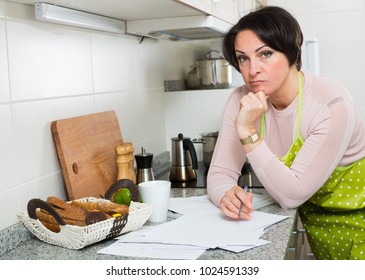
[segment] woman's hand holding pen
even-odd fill
[[[252,200],[252,193],[245,190],[239,186],[234,186],[224,194],[226,195],[221,199],[220,206],[221,211],[228,217],[238,219],[246,220],[250,219],[250,215],[253,211]]]

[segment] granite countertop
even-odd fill
[[[296,209],[288,210],[282,209],[277,204],[273,204],[259,209],[259,211],[288,216],[289,218],[267,228],[262,238],[272,242],[240,253],[234,253],[229,251],[218,249],[212,249],[205,252],[198,258],[201,260],[211,260],[216,259],[237,260],[241,259],[258,260],[281,260],[285,258],[289,240],[296,214]],[[44,260],[48,259],[53,260],[110,260],[135,259],[139,259],[120,256],[100,254],[97,253],[99,250],[115,242],[113,239],[103,241],[86,247],[80,250],[72,250],[48,244],[34,237],[18,246],[14,249],[0,256],[0,260]],[[205,188],[174,188],[171,192],[171,197],[187,197],[207,194]]]

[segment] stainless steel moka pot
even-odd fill
[[[142,182],[149,181],[153,181],[154,179],[153,168],[152,170],[153,154],[151,153],[146,153],[144,148],[142,146],[141,151],[141,153],[135,155],[136,162],[137,166],[137,172],[136,181],[137,185]]]
[[[196,151],[192,141],[191,142],[190,138],[185,137],[180,133],[177,137],[171,138],[172,142],[172,147],[171,151],[172,157],[170,175],[170,181],[183,182],[188,181],[192,181],[197,179],[196,169],[198,168],[198,164]]]

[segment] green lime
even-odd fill
[[[119,204],[123,204],[129,206],[132,200],[132,196],[130,190],[126,188],[121,188],[121,189],[117,191],[114,197],[114,202]]]

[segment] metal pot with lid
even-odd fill
[[[210,50],[206,55],[205,59],[196,60],[196,64],[198,68],[197,74],[199,83],[199,89],[220,89],[229,88],[232,83],[232,66],[220,55],[219,51],[215,50]],[[213,53],[217,53],[216,57],[213,57]]]
[[[212,157],[217,140],[218,136],[218,131],[215,132],[201,133],[201,138],[197,139],[193,139],[193,143],[201,143],[203,146],[203,162],[204,166],[208,169],[209,168]]]

